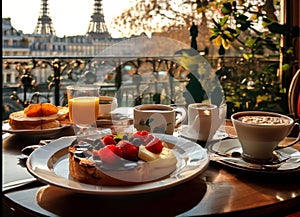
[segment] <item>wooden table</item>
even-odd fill
[[[271,176],[260,174],[251,174],[235,170],[211,161],[206,171],[194,179],[174,187],[156,192],[125,196],[82,195],[71,191],[37,182],[33,184],[2,195],[3,203],[4,215],[11,216],[78,216],[82,215],[87,216],[283,216],[291,213],[300,211],[300,174],[295,174],[291,176]],[[39,139],[25,139],[19,136],[3,134],[2,151],[3,162],[2,167],[3,183],[32,177],[25,168],[19,164],[20,150],[27,145],[39,143]],[[300,143],[293,147],[300,150]],[[64,130],[64,134],[72,133]]]

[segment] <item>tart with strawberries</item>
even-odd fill
[[[131,135],[117,136],[119,135],[107,135],[101,138],[93,140],[87,139],[79,141],[75,140],[69,148],[68,157],[69,155],[69,168],[70,174],[74,179],[88,184],[110,186],[139,184],[158,180],[168,176],[174,171],[176,170],[177,159],[172,150],[171,144],[166,143],[147,131],[139,131]]]

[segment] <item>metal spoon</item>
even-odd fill
[[[210,158],[211,160],[216,161],[222,161],[226,163],[232,164],[236,166],[237,165],[250,168],[264,170],[276,170],[282,166],[282,163],[287,161],[290,160],[291,157],[290,156],[279,160],[272,164],[259,164],[247,162],[242,159],[242,155],[240,152],[234,151],[235,152],[227,153],[214,153],[217,155],[212,155]],[[289,162],[292,163],[293,161]]]
[[[241,158],[242,154],[241,153],[237,151],[235,151],[228,153],[224,153],[214,152],[214,154],[215,154],[222,157],[229,158]]]

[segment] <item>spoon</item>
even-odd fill
[[[223,161],[230,164],[245,166],[249,168],[257,169],[270,170],[276,170],[281,167],[283,162],[287,162],[292,163],[298,162],[299,159],[295,160],[292,160],[290,156],[286,156],[282,159],[281,160],[278,156],[278,160],[275,162],[271,164],[259,164],[247,162],[242,159],[242,155],[241,153],[237,151],[234,151],[230,153],[221,153],[215,152],[216,155],[210,157],[211,160],[216,161]]]
[[[227,153],[223,153],[215,152],[216,155],[227,158],[241,158],[242,154],[241,153],[237,151],[232,151],[234,152]]]

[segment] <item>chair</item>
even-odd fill
[[[300,119],[300,80],[300,68],[295,74],[292,79],[291,82],[289,89],[288,96],[288,106],[289,112],[296,120]]]

